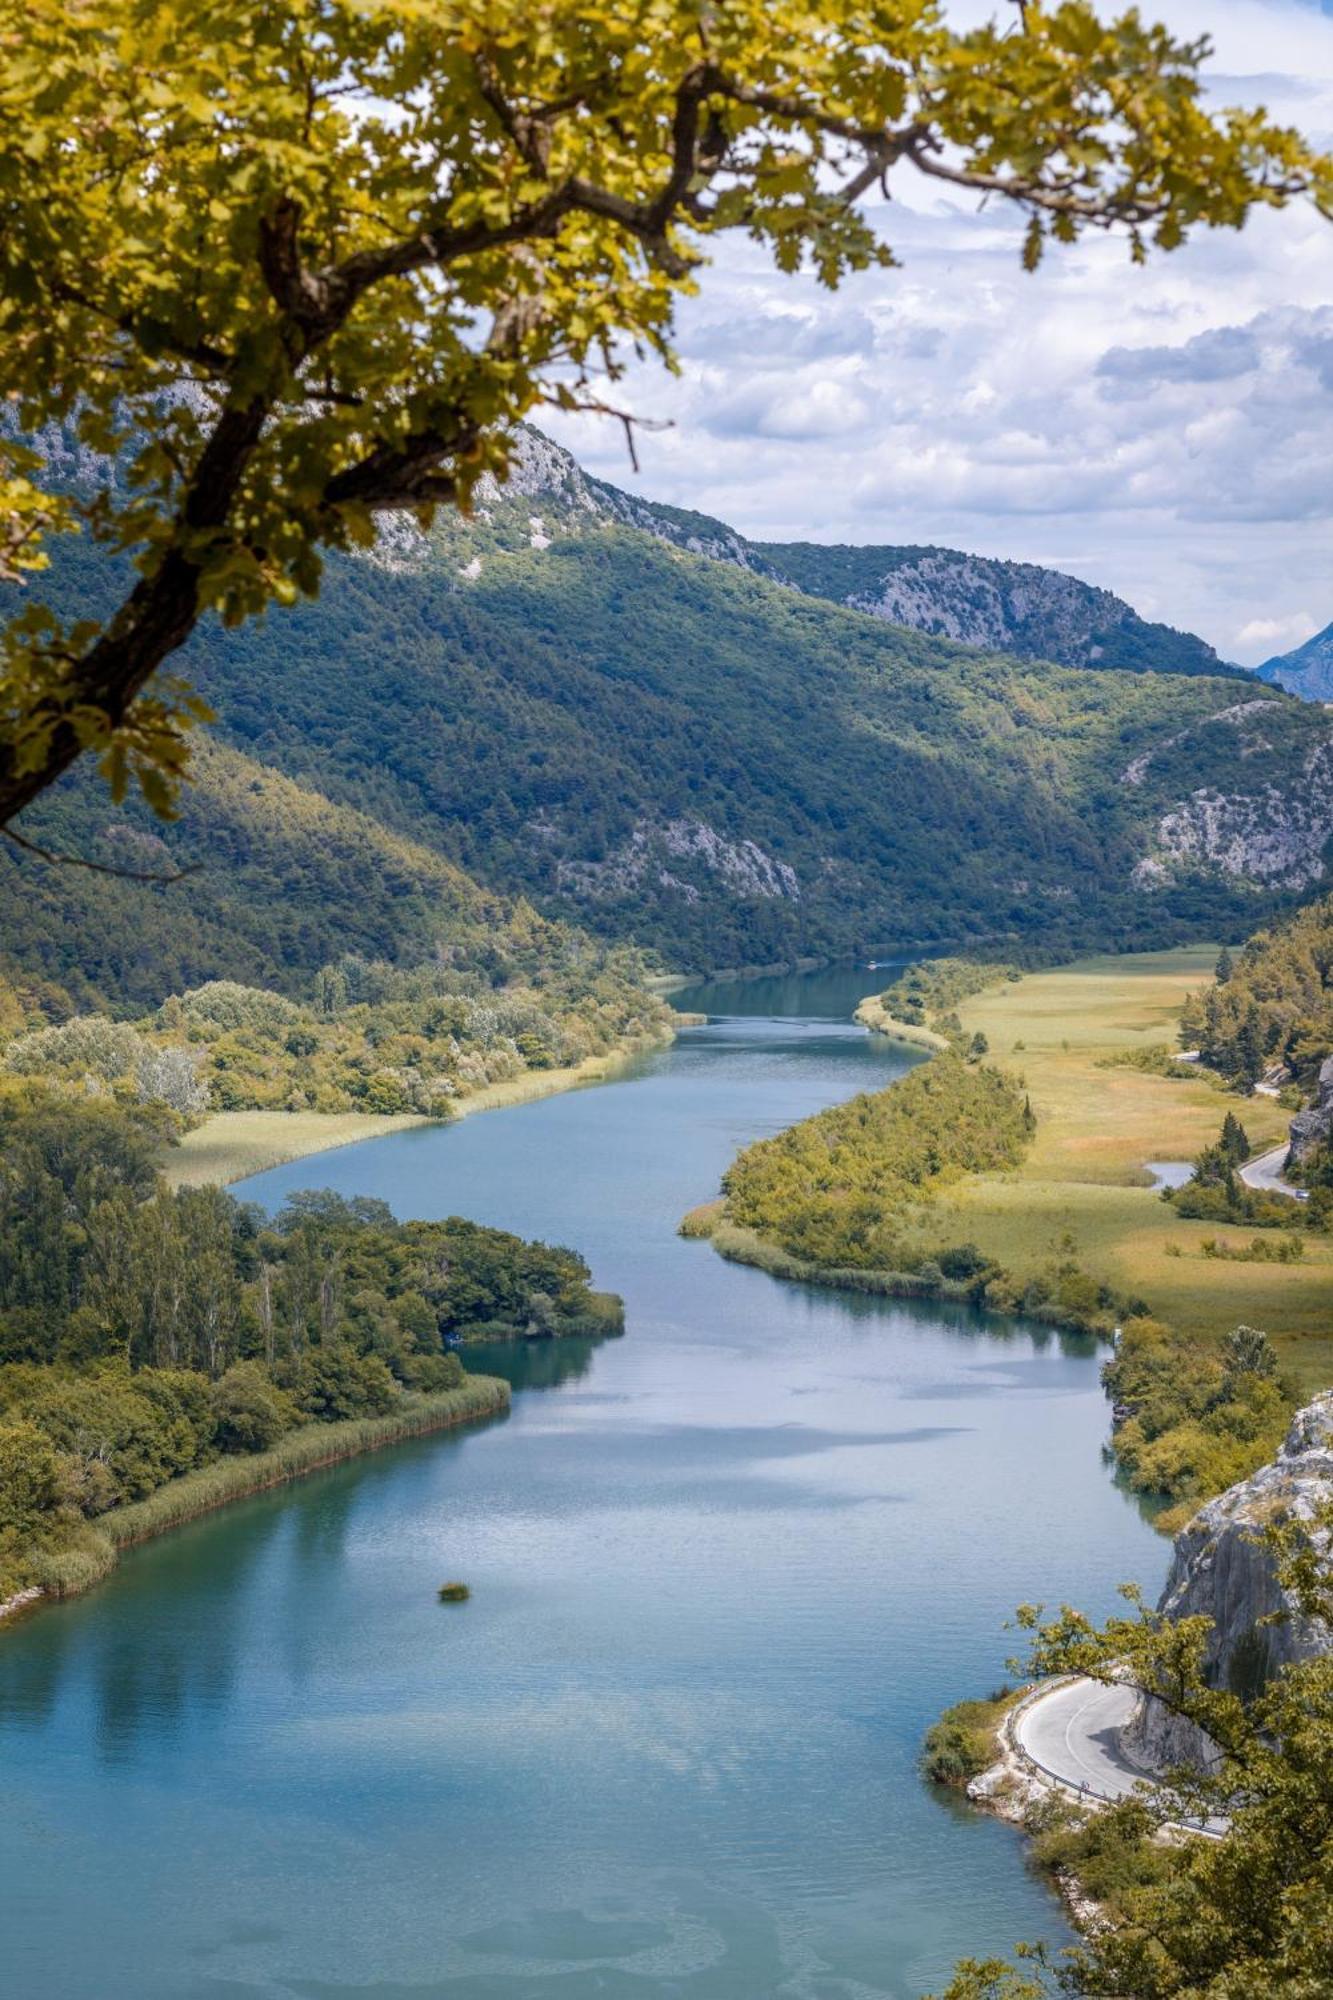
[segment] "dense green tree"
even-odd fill
[[[218,1448],[226,1454],[240,1454],[269,1451],[297,1420],[295,1405],[254,1362],[239,1362],[229,1369],[211,1388],[210,1399]]]
[[[0,1545],[7,1536],[12,1542],[30,1538],[42,1516],[55,1506],[59,1493],[59,1461],[47,1434],[28,1420],[14,1423],[0,1422]]]
[[[1234,1165],[1238,1165],[1248,1159],[1251,1149],[1249,1140],[1244,1128],[1234,1113],[1228,1111],[1225,1115],[1217,1147],[1222,1155]]]
[[[405,1397],[462,1390],[467,1378],[454,1344],[476,1334],[607,1334],[621,1331],[620,1301],[591,1291],[587,1265],[575,1253],[457,1220],[400,1225],[384,1203],[321,1192],[299,1195],[273,1220],[215,1187],[171,1191],[145,1169],[143,1107],[85,1098],[53,1099],[25,1088],[24,1096],[0,1098],[6,1148],[0,1170],[0,1596],[57,1573],[63,1557],[87,1555],[95,1576],[108,1560],[105,1540],[90,1552],[79,1540],[90,1520],[220,1456],[269,1451],[295,1426],[385,1416]],[[90,1172],[89,1146],[104,1144],[102,1169]]]
[[[1189,1340],[1144,1315],[1126,1322],[1112,1358],[1104,1369],[1104,1382],[1115,1411],[1114,1451],[1131,1490],[1170,1499],[1182,1510],[1167,1523],[1174,1526],[1202,1501],[1248,1475],[1274,1454],[1290,1419],[1293,1391],[1279,1380],[1275,1354],[1265,1333],[1239,1326],[1222,1342]]]
[[[859,1096],[746,1148],[731,1165],[723,1180],[727,1218],[811,1263],[847,1268],[903,1269],[906,1254],[904,1238],[941,1177],[961,1171],[974,1173],[1017,1164],[1031,1137],[1023,1096],[1012,1079],[996,1068],[947,1051],[881,1092]]]

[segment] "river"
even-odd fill
[[[710,1194],[739,1144],[900,1072],[912,1058],[850,1025],[850,1007],[875,980],[862,971],[747,982],[678,996],[714,1017],[612,1084],[301,1160],[237,1190],[270,1206],[298,1186],[380,1195],[402,1216],[462,1215],[578,1246],[629,1310],[625,1339],[526,1345],[486,1356],[517,1388],[508,1422],[400,1446],[243,1503],[128,1554],[106,1585],[0,1636],[0,1986],[23,2000],[910,2000],[944,1981],[953,1958],[1065,1933],[1059,1907],[1027,1868],[1018,1836],[925,1787],[915,1769],[922,1730],[945,1703],[1002,1680],[1016,1602],[1070,1598],[1103,1614],[1126,1576],[1156,1590],[1167,1554],[1100,1461],[1108,1419],[1092,1345],[1012,1322],[782,1285],[674,1234],[681,1213]],[[472,1585],[468,1605],[440,1606],[435,1586],[457,1576]]]

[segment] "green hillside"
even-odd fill
[[[319,969],[349,956],[407,967],[428,964],[448,972],[459,991],[542,984],[560,1010],[604,981],[632,1014],[642,996],[637,953],[598,943],[571,925],[545,918],[524,902],[485,891],[442,855],[221,745],[204,743],[195,760],[195,778],[180,822],[163,827],[138,803],[114,809],[91,772],[83,772],[24,820],[25,831],[58,849],[124,868],[165,872],[180,866],[194,871],[177,881],[150,885],[61,866],[0,846],[0,966],[55,982],[82,1008],[108,1004],[129,1013],[212,979],[229,979],[305,998]]]
[[[1261,718],[1212,719],[1236,706],[1232,681],[1068,669],[977,654],[792,592],[731,566],[687,556],[632,530],[609,529],[481,556],[480,575],[461,576],[462,540],[407,568],[347,563],[330,577],[320,602],[247,633],[211,636],[190,661],[234,738],[253,754],[443,850],[480,879],[612,936],[632,936],[677,965],[727,965],[851,951],[874,942],[1017,933],[1077,943],[1157,940],[1186,929],[1236,931],[1252,922],[1256,878],[1226,873],[1206,855],[1162,849],[1162,821],[1200,789],[1234,800],[1266,802],[1269,784],[1300,808],[1305,762],[1333,744],[1329,720],[1292,700],[1271,697]]]
[[[968,648],[799,592],[745,566],[747,544],[707,518],[649,506],[590,479],[547,440],[531,440],[510,487],[426,537],[395,522],[373,555],[331,563],[320,599],[233,633],[205,627],[181,662],[219,711],[219,735],[268,774],[216,750],[201,763],[199,796],[178,828],[118,817],[85,778],[24,822],[33,837],[106,856],[160,837],[164,854],[208,864],[185,895],[48,878],[26,862],[0,870],[0,906],[9,961],[52,973],[77,965],[103,991],[142,1000],[213,975],[273,984],[346,948],[412,961],[457,922],[491,929],[485,895],[526,896],[546,916],[654,949],[670,967],[711,967],[844,954],[888,942],[1040,938],[1044,948],[1153,944],[1201,934],[1237,935],[1322,880],[1333,778],[1333,721],[1317,708],[1224,675],[1065,667]],[[94,550],[72,546],[50,591],[68,608],[93,603],[112,581]],[[154,914],[151,952],[134,913],[184,910],[180,925]]]

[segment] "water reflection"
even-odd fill
[[[588,1376],[595,1352],[606,1337],[569,1336],[546,1339],[522,1339],[470,1343],[463,1354],[465,1365],[471,1372],[497,1375],[508,1381],[515,1392],[556,1388]]]

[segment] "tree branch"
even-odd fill
[[[330,508],[351,504],[376,512],[451,502],[459,497],[456,476],[440,469],[440,460],[466,450],[477,441],[477,431],[462,427],[452,435],[433,428],[413,434],[400,446],[381,446],[332,478],[324,490],[323,503]]]
[[[0,835],[22,850],[50,864],[82,868],[104,876],[140,883],[171,885],[184,880],[198,871],[198,863],[167,873],[133,870],[99,862],[85,857],[57,853],[23,836],[10,826],[0,824]]]
[[[1019,205],[1070,216],[1096,227],[1111,228],[1119,224],[1143,225],[1159,219],[1171,207],[1168,193],[1150,199],[1079,194],[1069,188],[1016,175],[952,166],[939,157],[940,141],[918,127],[899,150],[923,175],[976,191],[999,194]],[[1305,179],[1294,177],[1270,183],[1272,192],[1285,200],[1305,192]]]
[[[68,711],[88,708],[105,715],[113,728],[122,723],[131,704],[160,664],[187,639],[199,616],[200,565],[185,555],[178,543],[168,548],[156,570],[137,584],[107,629],[77,664],[53,711],[55,717],[45,756],[35,768],[22,768],[21,746],[12,740],[0,742],[0,828],[7,823],[73,764],[85,746]],[[178,535],[187,536],[223,528],[263,428],[268,406],[261,398],[223,410],[199,459],[178,518]]]

